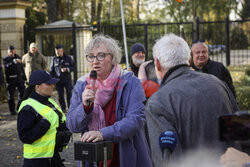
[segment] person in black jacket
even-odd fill
[[[4,83],[4,76],[3,71],[3,67],[0,63],[0,86]],[[2,88],[0,88],[0,89],[1,89]]]
[[[4,69],[5,67],[5,73],[7,85],[8,97],[8,101],[9,109],[11,113],[11,115],[16,115],[15,102],[14,96],[16,88],[18,89],[18,99],[17,110],[19,106],[25,89],[24,81],[25,83],[26,78],[23,67],[21,57],[16,54],[14,46],[9,46],[8,51],[8,56],[3,59]]]
[[[55,48],[55,51],[56,55],[51,62],[50,73],[53,77],[60,79],[58,83],[56,85],[56,89],[58,93],[59,98],[59,102],[61,107],[64,112],[66,112],[66,106],[64,96],[64,88],[66,89],[67,101],[68,109],[70,105],[70,101],[72,93],[73,86],[72,85],[71,72],[74,71],[75,65],[74,61],[72,59],[69,55],[65,55],[63,50],[63,46],[59,44],[57,44]]]
[[[200,72],[211,74],[217,77],[221,80],[225,82],[230,89],[234,96],[235,97],[236,96],[235,91],[233,84],[232,78],[229,71],[228,70],[222,63],[211,60],[210,60],[208,52],[208,48],[204,41],[199,41],[195,43],[193,43],[191,50],[192,51],[191,56],[190,64],[193,69]]]
[[[133,44],[131,48],[130,55],[132,58],[129,69],[128,70],[133,72],[136,77],[138,77],[138,73],[140,65],[145,61],[145,52],[146,54],[145,47],[140,43],[136,43],[134,44]]]

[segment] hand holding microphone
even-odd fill
[[[159,137],[159,145],[161,149],[163,157],[166,158],[166,164],[168,164],[169,157],[170,155],[175,149],[177,145],[177,138],[178,140],[177,134],[171,131],[164,131],[166,132],[162,132]]]
[[[92,70],[90,73],[90,78],[89,82],[84,91],[82,94],[82,101],[85,106],[90,106],[93,101],[94,101],[95,93],[95,83],[97,78],[97,74],[96,71]]]

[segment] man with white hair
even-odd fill
[[[172,166],[172,163],[180,161],[190,150],[198,150],[202,148],[211,148],[218,153],[223,153],[226,149],[227,145],[219,141],[218,130],[218,123],[217,119],[219,115],[228,114],[232,113],[238,110],[238,106],[232,93],[225,84],[216,77],[212,75],[201,73],[194,71],[189,67],[190,49],[187,43],[182,38],[172,34],[168,34],[157,41],[153,48],[153,55],[155,63],[155,69],[158,79],[162,80],[160,89],[149,98],[146,108],[146,116],[153,163],[155,167],[160,167],[168,165]],[[218,154],[214,154],[215,158],[219,158]],[[173,145],[177,142],[177,146]],[[198,161],[194,163],[199,163],[199,159]]]
[[[23,54],[22,61],[24,68],[25,74],[27,78],[28,83],[29,82],[29,78],[32,72],[38,70],[46,70],[46,62],[45,58],[42,54],[37,51],[37,46],[34,42],[30,44],[30,47],[29,52],[24,55]]]
[[[229,71],[228,70],[222,63],[214,61],[209,58],[209,53],[207,45],[204,42],[204,40],[195,40],[192,45],[191,52],[192,50],[191,59],[191,67],[196,71],[211,74],[217,77],[221,80],[225,82],[232,92],[235,97],[235,90],[233,84],[232,78]]]

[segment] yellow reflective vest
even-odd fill
[[[23,157],[28,159],[37,158],[49,158],[53,157],[55,148],[56,140],[57,127],[59,127],[59,118],[56,112],[51,108],[31,98],[28,98],[28,99],[22,102],[19,108],[18,112],[20,112],[23,107],[27,105],[31,106],[32,108],[36,110],[38,114],[39,114],[50,122],[50,127],[48,131],[40,138],[31,144],[24,144],[23,147]],[[50,98],[49,97],[49,102],[51,102],[62,114],[62,122],[66,122],[66,118],[64,114],[60,108],[56,103],[55,101]]]

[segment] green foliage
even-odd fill
[[[242,11],[241,11],[240,15],[242,19],[246,19],[250,17],[250,11],[249,13],[250,9],[250,1],[248,0],[243,1],[245,2],[243,5]]]
[[[230,40],[231,44],[231,49],[247,49],[248,47],[248,38],[245,34],[244,30],[243,29],[239,27],[235,27],[230,34],[231,34],[231,39],[230,37],[231,41]]]
[[[32,7],[30,7],[25,10],[26,16],[27,34],[28,32],[27,37],[28,41],[32,42],[35,41],[35,33],[34,31],[35,27],[39,26],[40,25],[44,25],[46,20],[46,16],[45,13],[41,12],[39,12],[35,11]]]
[[[222,39],[224,38],[216,38],[214,37],[221,36],[221,34],[225,34],[225,23],[211,23],[209,24],[202,24],[200,25],[200,29],[202,29],[202,32],[200,32],[200,35],[202,39],[206,39],[206,42],[209,44],[213,45],[222,44]]]
[[[236,88],[236,94],[238,105],[241,111],[242,110],[250,110],[250,86],[244,86]]]
[[[232,10],[236,11],[237,9],[237,1],[235,0],[229,0],[231,1],[225,0],[185,0],[181,3],[179,3],[175,0],[162,1],[154,0],[144,0],[143,3],[143,11],[146,16],[147,17],[145,18],[150,20],[153,16],[153,20],[158,21],[162,21],[166,22],[169,21],[174,22],[178,22],[193,21],[196,16],[197,16],[202,20],[200,21],[205,21],[224,20],[224,19]]]
[[[244,74],[240,79],[240,84],[238,85],[243,86],[250,86],[250,66],[246,66],[242,68],[244,69]]]
[[[193,21],[196,16],[198,16],[202,22],[203,21],[224,20],[225,16],[229,14],[233,9],[236,13],[237,7],[237,0],[193,0],[185,0],[181,3],[179,3],[175,0],[162,1],[156,0],[123,0],[123,7],[126,24],[141,23],[148,23],[171,22],[180,22]],[[98,19],[99,15],[97,13],[98,9],[98,5],[101,5],[100,20],[102,24],[108,23],[113,25],[117,23],[121,24],[120,2],[116,0],[70,0],[70,5],[69,7],[71,20],[75,21],[81,24],[92,24],[93,19]],[[67,19],[68,0],[56,0],[57,5],[55,6],[51,5],[47,6],[48,11],[54,11],[57,15],[57,19]],[[32,8],[38,11],[44,11],[44,15],[46,10],[41,10],[51,1],[55,1],[55,0],[29,0],[32,4]],[[95,16],[92,16],[91,9],[92,4],[95,8]]]
[[[250,110],[250,76],[248,75],[250,71],[250,66],[245,66],[239,65],[241,66],[229,66],[228,70],[229,69],[232,76],[236,92],[236,99],[238,103],[240,110]]]
[[[50,31],[49,33],[47,32],[41,33],[41,38],[42,46],[42,53],[47,56],[54,56],[55,54],[54,49],[56,45],[57,44],[59,43],[63,45],[64,47],[64,53],[67,54],[73,54],[71,53],[70,53],[72,41],[72,32],[70,31]],[[64,33],[63,34],[63,35],[60,34]]]
[[[191,43],[192,39],[192,24],[183,24],[185,25],[179,24],[161,24],[154,26],[149,26],[141,24],[142,25],[126,25],[126,34],[128,50],[128,54],[129,54],[131,47],[134,43],[139,42],[145,45],[145,36],[147,36],[147,41],[148,47],[147,45],[148,50],[148,54],[147,55],[148,59],[152,59],[152,48],[156,40],[160,38],[162,36],[167,33],[174,33],[181,36],[189,43]],[[110,26],[107,22],[105,26],[102,24],[101,28],[101,32],[105,34],[110,36],[119,41],[121,47],[124,48],[124,41],[123,37],[122,26],[120,25],[114,26]],[[125,62],[125,53],[123,52],[124,54],[121,62]],[[147,32],[147,34],[144,33]]]
[[[242,79],[241,84],[246,86],[250,86],[250,76],[245,75]]]
[[[249,78],[250,76],[250,65],[246,67],[245,69],[245,73]]]

